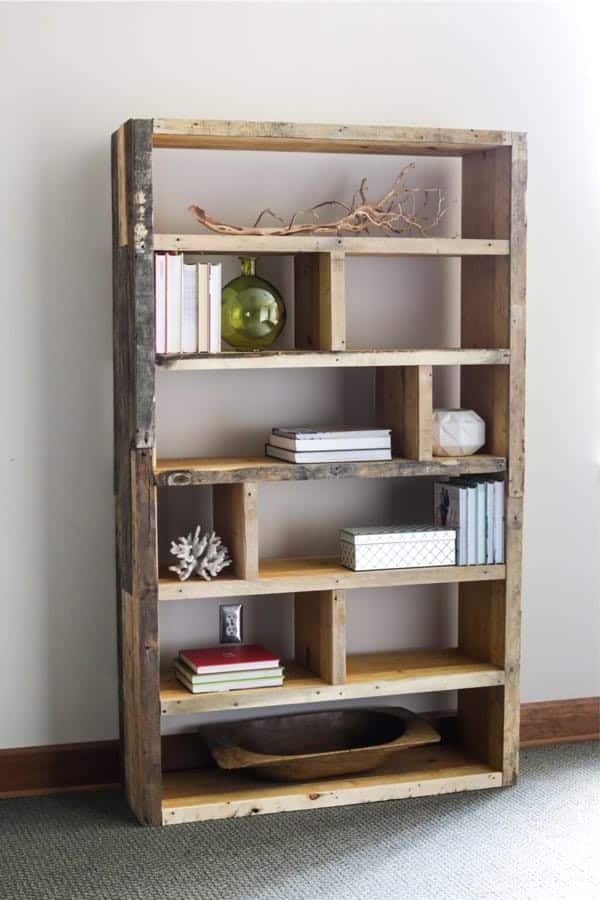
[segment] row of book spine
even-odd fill
[[[456,529],[456,560],[458,565],[470,565],[503,564],[505,555],[504,542],[504,481],[491,479],[458,478],[447,482],[436,483],[434,489],[434,517],[436,525]]]
[[[179,354],[205,352],[218,353],[221,349],[221,265],[209,263],[186,264],[183,254],[155,254],[154,277],[155,311],[155,349],[157,353],[172,353]]]

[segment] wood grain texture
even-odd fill
[[[392,428],[392,447],[394,452],[408,458],[423,461],[430,461],[432,457],[432,368],[429,364],[414,367],[380,368],[376,374],[376,411],[378,426]]]
[[[161,770],[159,717],[158,630],[155,488],[153,470],[154,414],[154,328],[152,227],[151,122],[130,120],[112,138],[114,333],[115,483],[117,550],[117,621],[120,682],[120,730],[122,745],[122,775],[129,804],[141,823],[160,824]],[[122,245],[125,220],[127,227],[127,241]]]
[[[504,673],[497,667],[469,657],[460,651],[453,648],[349,655],[346,664],[346,679],[344,683],[328,684],[325,679],[292,662],[285,662],[285,680],[282,687],[199,694],[192,694],[177,681],[172,673],[163,674],[161,681],[161,710],[163,715],[176,715],[303,703],[314,703],[354,699],[375,699],[382,696],[439,691],[471,689],[484,686],[501,685],[504,681]]]
[[[463,160],[463,234],[470,238],[485,236],[511,240],[510,262],[497,258],[492,261],[462,261],[462,322],[463,342],[471,347],[505,345],[508,337],[511,354],[510,368],[491,366],[477,370],[461,369],[461,405],[475,408],[487,422],[485,451],[508,456],[505,535],[506,551],[506,579],[503,599],[479,586],[462,585],[460,589],[463,640],[477,652],[476,641],[482,641],[481,652],[504,653],[505,687],[476,693],[459,699],[459,714],[463,729],[472,745],[479,743],[480,753],[485,749],[491,763],[502,767],[504,784],[514,784],[518,770],[520,643],[521,611],[522,502],[524,470],[525,265],[525,236],[526,138],[519,134],[511,148],[475,154]]]
[[[319,350],[344,351],[346,347],[346,317],[345,294],[345,256],[343,251],[339,250],[330,253],[319,253],[319,303],[320,341]]]
[[[214,529],[228,548],[232,559],[232,566],[226,570],[238,578],[251,580],[258,577],[258,488],[256,483],[243,482],[215,485],[213,492],[213,521]]]
[[[118,247],[126,246],[128,242],[128,222],[127,199],[127,173],[125,143],[125,129],[123,125],[116,131],[116,169],[115,174],[116,180],[117,202],[116,212],[118,239]]]
[[[506,610],[504,582],[493,582],[487,585],[472,583],[459,585],[459,647],[466,655],[504,668],[506,636],[505,632]],[[504,697],[502,688],[493,687],[459,693],[458,700],[459,733],[466,749],[495,768],[502,769],[503,759]]]
[[[158,486],[180,486],[235,483],[245,481],[295,481],[348,478],[382,478],[393,477],[454,476],[466,474],[498,473],[505,470],[505,459],[484,454],[477,454],[469,457],[442,457],[425,461],[396,458],[386,462],[375,462],[304,464],[294,464],[268,457],[240,457],[159,459],[155,466],[155,481]]]
[[[299,254],[294,256],[294,310],[295,320],[294,324],[295,346],[298,350],[311,351],[317,351],[321,348],[320,339],[319,299],[320,289],[318,255],[312,252]]]
[[[346,608],[344,591],[318,591],[302,593],[295,597],[294,627],[295,641],[295,660],[296,664],[320,677],[324,681],[333,685],[343,683],[346,677]]]
[[[254,815],[298,809],[307,809],[448,793],[499,786],[502,774],[470,760],[458,749],[444,744],[402,750],[375,772],[297,784],[260,782],[250,776],[209,768],[166,775],[163,797],[163,824],[167,824]]]
[[[303,152],[399,154],[404,155],[462,155],[476,150],[512,144],[518,135],[504,131],[429,128],[381,125],[331,124],[213,120],[171,118],[156,118],[154,122],[154,147],[182,147],[251,150],[273,150]]]
[[[340,352],[320,351],[297,351],[223,352],[218,354],[156,355],[156,362],[161,368],[173,371],[249,369],[373,367],[435,365],[448,366],[452,365],[469,366],[509,366],[510,352],[505,349],[471,349],[445,348],[441,349],[405,350],[364,350]]]
[[[156,525],[156,505],[155,488],[152,481],[152,453],[148,450],[131,450],[133,594],[122,593],[121,610],[122,648],[121,667],[123,683],[123,732],[121,736],[125,781],[125,793],[132,809],[142,824],[160,824],[161,770],[159,696],[159,654],[158,631]]]
[[[259,577],[254,580],[237,579],[224,573],[209,582],[199,580],[182,582],[171,577],[160,577],[159,582],[159,599],[162,601],[216,597],[228,597],[343,589],[398,586],[407,585],[453,583],[465,581],[489,581],[504,579],[506,572],[504,565],[475,566],[445,566],[356,572],[341,566],[336,557],[262,560],[259,564]]]
[[[424,238],[398,237],[335,237],[319,235],[273,236],[238,236],[207,234],[183,234],[155,233],[153,241],[154,250],[164,252],[186,252],[214,254],[298,255],[302,261],[307,254],[343,252],[347,256],[410,256],[423,257],[508,256],[510,251],[509,239],[492,240],[490,236],[475,239],[430,237]]]
[[[554,701],[523,703],[520,709],[520,747],[527,747],[561,743],[600,740],[600,696]]]

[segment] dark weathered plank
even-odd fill
[[[126,151],[128,233],[129,260],[131,284],[133,341],[131,375],[134,433],[134,446],[141,448],[154,446],[155,408],[154,368],[155,356],[153,264],[152,203],[152,120],[131,120],[125,125]]]
[[[119,693],[122,776],[128,801],[139,820],[147,825],[161,823],[161,783],[159,713],[159,676],[155,489],[153,473],[154,410],[154,342],[152,253],[151,122],[129,121],[112,138],[114,339],[115,497],[117,557],[117,618],[119,665]],[[136,450],[138,442],[144,449]]]
[[[167,459],[158,461],[155,467],[155,479],[158,486],[181,486],[215,484],[229,484],[241,482],[292,481],[351,478],[377,478],[427,476],[453,477],[465,474],[485,474],[505,471],[505,458],[485,455],[475,455],[461,458],[436,458],[426,461],[398,458],[385,462],[354,462],[311,464],[292,464],[268,458]]]

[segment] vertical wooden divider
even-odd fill
[[[117,626],[119,662],[119,710],[122,770],[125,792],[132,810],[142,824],[161,824],[161,755],[160,730],[156,495],[153,464],[155,441],[154,402],[154,320],[152,226],[152,120],[130,120],[112,136],[113,230],[113,290],[115,494],[117,561]]]
[[[325,591],[304,592],[295,596],[294,623],[295,637],[295,662],[317,675],[329,684],[340,684],[345,682],[346,674],[346,619],[345,590],[329,590]]]
[[[395,454],[407,458],[425,461],[432,459],[432,366],[427,366],[377,368],[376,373],[376,411],[378,426],[392,428],[392,449]]]
[[[258,484],[249,482],[218,485],[213,486],[213,524],[216,532],[228,547],[232,560],[231,572],[238,578],[250,580],[258,577],[259,552],[258,547]]]
[[[510,258],[463,259],[461,272],[462,322],[462,347],[509,347],[511,354],[510,366],[463,367],[461,371],[461,406],[474,408],[486,419],[486,452],[508,457],[508,477],[505,496],[505,554],[507,573],[506,582],[462,584],[459,589],[459,643],[464,652],[504,667],[505,687],[459,692],[459,722],[467,747],[503,771],[503,784],[513,784],[518,774],[519,682],[521,591],[522,511],[524,464],[523,427],[524,420],[525,304],[525,237],[526,143],[523,135],[515,135],[512,147],[474,153],[463,157],[463,237],[510,239]]]
[[[342,250],[329,253],[310,253],[298,254],[295,258],[295,349],[304,350],[344,351],[346,346],[345,277],[345,256]]]

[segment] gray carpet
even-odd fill
[[[187,825],[146,830],[136,825],[118,792],[101,792],[0,802],[0,899],[9,900],[353,900],[507,900],[600,898],[600,754],[598,744],[586,743],[523,751],[520,784],[511,789]]]

